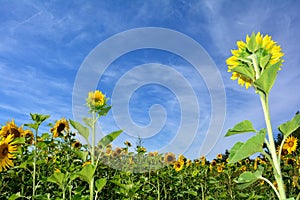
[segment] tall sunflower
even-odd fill
[[[105,104],[107,100],[105,97],[105,96],[101,91],[97,90],[94,92],[89,92],[88,94],[88,98],[86,99],[88,107],[92,110],[98,110],[102,108],[102,107],[106,105]]]
[[[1,137],[5,138],[9,135],[12,134],[13,136],[13,138],[21,137],[24,130],[20,127],[16,126],[16,123],[15,125],[14,120],[10,121],[12,122],[8,122],[5,126],[4,125],[0,131],[0,136],[3,136]]]
[[[14,165],[11,159],[15,158],[16,157],[12,154],[16,152],[17,152],[17,146],[12,143],[14,142],[12,142],[14,138],[13,134],[11,134],[7,136],[7,137],[0,141],[0,172],[9,168],[13,166],[15,166]]]
[[[287,138],[283,146],[283,149],[287,150],[289,154],[290,154],[295,151],[296,151],[297,145],[297,141],[298,141],[296,137],[291,136]]]
[[[59,137],[60,133],[61,135],[63,131],[69,131],[70,129],[70,127],[68,121],[64,118],[60,119],[60,120],[56,122],[55,126],[50,130],[53,134],[53,136],[54,138]]]
[[[226,63],[228,66],[228,72],[232,72],[231,80],[238,80],[238,84],[242,86],[246,85],[245,86],[247,90],[253,83],[256,79],[258,79],[262,72],[269,67],[279,62],[281,66],[284,61],[281,57],[285,54],[281,52],[281,47],[274,42],[271,38],[271,36],[266,35],[264,36],[259,32],[256,34],[253,33],[250,38],[248,34],[246,37],[246,42],[242,41],[237,41],[237,50],[231,50],[232,56],[227,59]]]
[[[174,163],[174,168],[176,172],[178,172],[182,170],[184,166],[184,161],[183,160],[179,160]]]

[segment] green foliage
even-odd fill
[[[105,136],[98,142],[98,146],[100,147],[104,147],[111,143],[114,140],[124,131],[120,130],[118,131],[116,131],[109,134]]]
[[[74,121],[70,119],[70,121],[69,119],[70,123],[73,127],[74,128],[77,130],[80,135],[84,137],[87,142],[89,142],[89,136],[90,132],[88,128],[82,125],[81,124],[81,123]]]
[[[283,133],[284,136],[287,137],[292,133],[297,130],[300,126],[300,114],[296,114],[293,118],[293,119],[280,125],[278,128],[279,129],[281,133]]]
[[[255,153],[259,152],[263,152],[263,146],[264,140],[266,136],[266,131],[267,130],[263,129],[254,136],[249,139],[244,143],[240,142],[238,142],[234,145],[230,151],[229,161],[230,165],[231,163],[235,163],[254,154]]]
[[[225,136],[229,136],[237,134],[245,133],[250,132],[256,132],[256,131],[253,126],[251,122],[248,120],[246,120],[237,124],[231,129],[228,130]]]

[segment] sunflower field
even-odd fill
[[[265,119],[266,129],[256,130],[250,121],[246,120],[239,123],[227,131],[226,136],[250,132],[256,134],[245,142],[238,142],[229,150],[219,154],[212,160],[207,160],[205,156],[192,160],[170,152],[162,154],[155,152],[148,152],[139,139],[136,146],[125,140],[122,147],[113,147],[112,143],[123,131],[118,130],[106,135],[96,144],[96,122],[107,114],[111,108],[107,103],[107,97],[100,91],[89,92],[86,102],[89,109],[90,117],[83,118],[83,124],[64,118],[54,121],[48,115],[36,114],[30,114],[32,120],[26,124],[18,125],[12,120],[0,125],[0,199],[63,199],[78,200],[111,199],[115,200],[122,199],[168,199],[172,200],[189,199],[213,200],[222,199],[261,199],[300,200],[300,150],[297,146],[300,135],[300,116],[299,112],[289,121],[282,124],[278,127],[279,132],[275,136],[271,124],[268,101],[269,93],[283,62],[281,48],[268,35],[254,34],[246,37],[246,42],[237,41],[238,50],[232,50],[232,56],[227,59],[228,71],[232,73],[231,80],[238,80],[238,84],[247,88],[252,87],[260,98]],[[48,123],[48,131],[41,133],[39,127]],[[85,139],[85,144],[78,141],[77,134]]]

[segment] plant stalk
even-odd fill
[[[280,199],[282,200],[286,199],[286,195],[284,187],[284,185],[281,172],[280,163],[278,159],[276,153],[276,149],[273,134],[270,117],[269,106],[268,99],[268,95],[261,92],[259,92],[261,102],[264,114],[265,121],[267,129],[268,138],[269,142],[269,149],[274,165],[274,174],[276,182],[277,182],[279,194],[280,194]]]

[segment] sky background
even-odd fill
[[[282,47],[285,61],[270,95],[271,118],[275,132],[280,124],[292,118],[300,108],[299,86],[300,82],[299,58],[300,46],[300,2],[291,0],[283,1],[215,1],[211,0],[203,1],[66,1],[0,1],[0,124],[4,125],[8,121],[14,119],[17,125],[30,122],[29,113],[39,113],[52,115],[48,123],[62,118],[73,119],[72,103],[74,84],[79,70],[83,62],[94,48],[102,42],[118,33],[132,29],[146,27],[160,27],[174,30],[184,34],[199,43],[213,60],[222,78],[226,94],[226,115],[222,130],[216,144],[206,157],[212,158],[228,149],[237,141],[245,141],[251,134],[240,135],[227,138],[223,137],[228,129],[237,123],[246,119],[252,121],[256,129],[264,128],[264,120],[259,98],[252,89],[246,90],[238,85],[236,81],[231,81],[225,61],[230,55],[230,49],[236,49],[236,40],[245,40],[245,35],[260,31],[263,35],[268,34]],[[97,88],[103,91],[110,99],[109,103],[114,102],[111,98],[117,82],[124,74],[138,66],[150,63],[159,63],[173,68],[185,77],[191,84],[198,100],[201,116],[191,116],[190,120],[199,119],[198,129],[191,144],[186,144],[184,138],[177,144],[180,149],[188,148],[184,154],[190,158],[198,158],[200,145],[205,145],[204,140],[211,118],[211,95],[205,83],[206,77],[201,77],[186,60],[175,54],[157,49],[141,49],[122,55],[111,64],[99,81]],[[150,151],[159,150],[176,137],[176,131],[180,126],[180,108],[177,96],[167,87],[157,84],[146,84],[134,91],[130,97],[129,108],[131,119],[137,126],[145,126],[150,123],[149,110],[154,103],[164,107],[166,114],[166,122],[160,132],[143,139],[143,145]],[[106,118],[102,118],[99,127],[104,134],[120,129],[115,122],[116,117],[123,118],[122,114],[115,116],[110,112]],[[125,131],[113,144],[121,146],[127,139],[135,145],[139,134],[129,134]],[[43,127],[41,131],[49,131],[49,127]],[[144,77],[148,76],[149,72],[145,71]],[[168,75],[161,74],[162,78]]]

